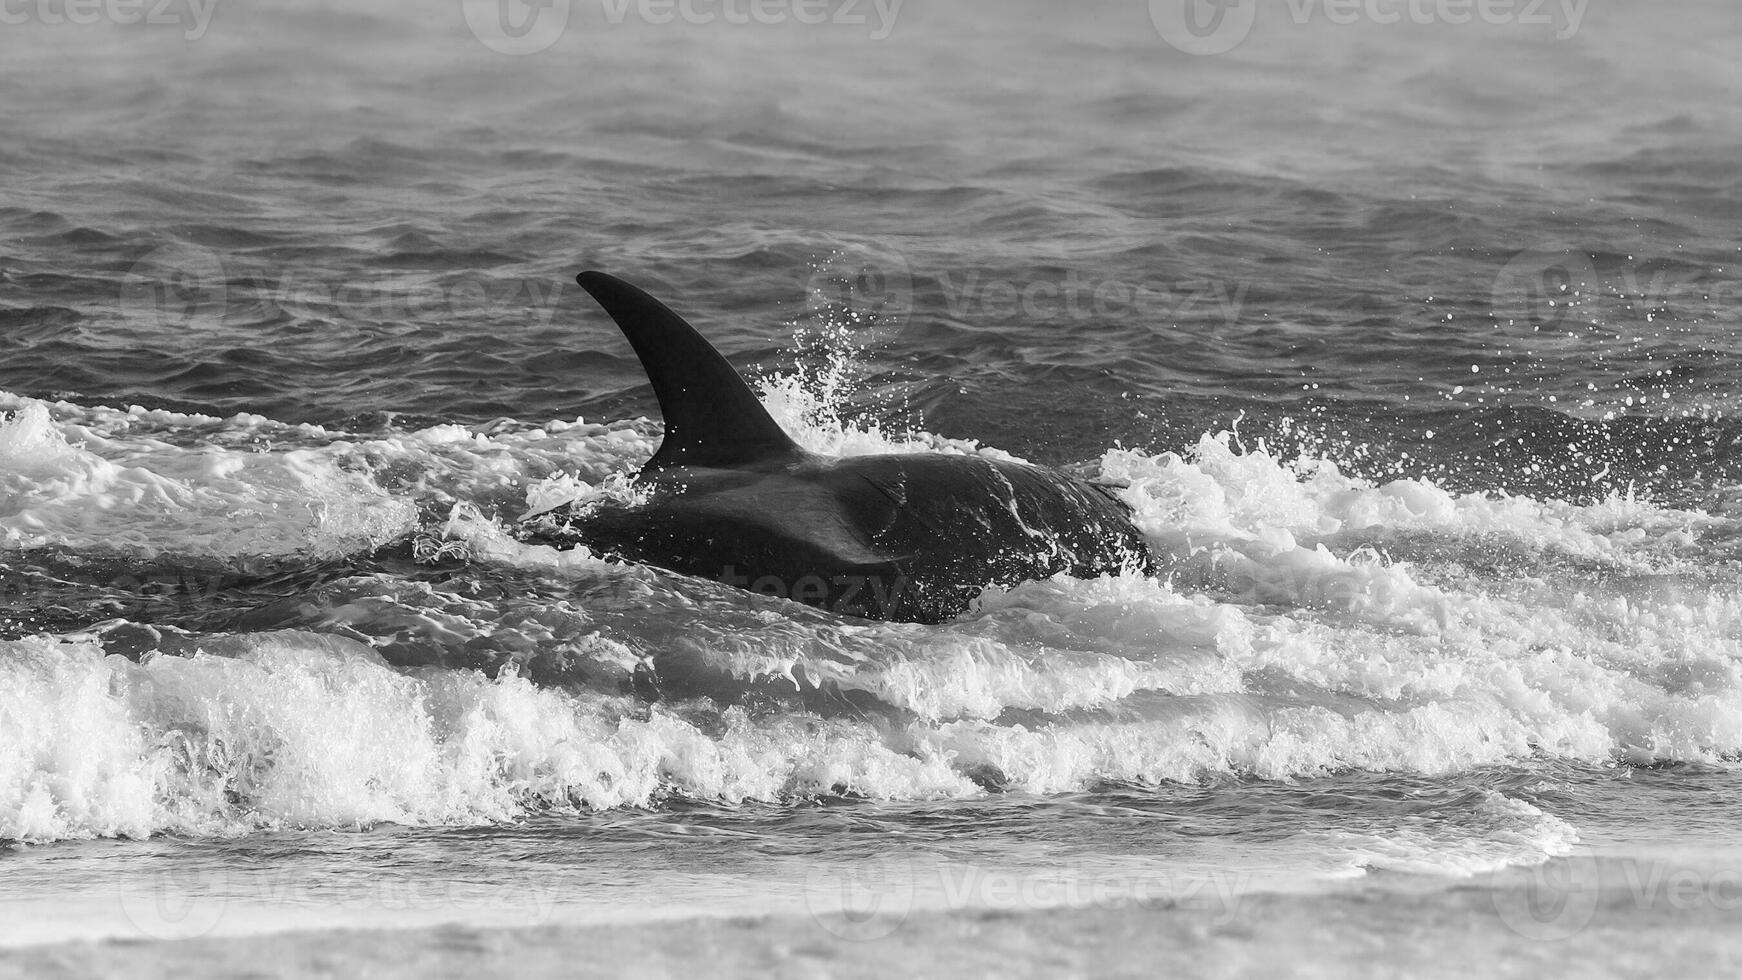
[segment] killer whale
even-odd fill
[[[640,503],[572,506],[537,537],[558,545],[580,544],[611,558],[646,564],[864,618],[931,623],[963,613],[987,586],[1010,586],[1064,572],[1084,579],[1127,570],[1154,573],[1146,542],[1112,489],[1041,466],[968,455],[909,453],[836,458],[805,451],[775,422],[736,370],[694,327],[645,291],[603,272],[587,271],[576,280],[616,322],[633,347],[653,386],[665,424],[662,444],[637,477]]]

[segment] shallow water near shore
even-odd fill
[[[243,3],[217,9],[198,39],[155,25],[27,23],[0,36],[5,195],[0,210],[0,841],[0,975],[695,973],[1193,975],[1728,975],[1742,884],[1736,761],[1742,754],[1742,455],[1738,451],[1738,123],[1727,43],[1742,16],[1721,3],[1592,5],[1570,37],[1550,26],[1261,20],[1227,55],[1195,58],[1167,45],[1143,3],[922,5],[912,0],[881,39],[854,25],[655,24],[582,3],[548,51],[503,56],[467,28],[462,6]],[[990,590],[970,612],[938,627],[866,622],[520,539],[522,515],[621,488],[658,443],[657,405],[627,344],[572,280],[585,267],[618,273],[669,300],[753,377],[771,411],[809,449],[1007,454],[1117,483],[1163,572]]]

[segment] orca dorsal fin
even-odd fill
[[[606,310],[632,344],[653,386],[664,420],[664,441],[644,471],[674,466],[732,467],[788,459],[804,453],[772,418],[733,366],[686,321],[643,290],[606,273],[589,271],[578,274],[577,282]]]

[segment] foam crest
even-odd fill
[[[867,723],[799,716],[754,720],[739,708],[693,720],[678,710],[643,707],[623,698],[539,688],[510,671],[491,679],[470,670],[397,671],[360,643],[337,637],[292,632],[206,639],[192,657],[106,658],[91,641],[36,639],[3,643],[0,723],[8,750],[0,764],[0,837],[34,840],[171,831],[206,834],[292,826],[356,826],[379,822],[466,823],[508,819],[546,807],[618,807],[675,796],[730,803],[826,792],[852,792],[884,798],[925,798],[978,792],[941,757],[895,750]]]
[[[454,505],[443,528],[444,548],[458,549],[458,553],[466,557],[488,560],[524,568],[541,568],[593,572],[602,570],[608,565],[605,560],[596,556],[583,545],[560,549],[545,545],[524,543],[516,539],[499,520],[487,517],[474,506],[462,503]]]
[[[1370,542],[1410,541],[1404,534],[1439,534],[1478,559],[1496,551],[1527,570],[1556,554],[1604,559],[1605,567],[1656,568],[1714,525],[1711,518],[1617,497],[1590,506],[1452,494],[1417,480],[1372,486],[1313,459],[1284,464],[1262,452],[1238,453],[1227,437],[1203,439],[1190,458],[1115,451],[1103,459],[1104,474],[1130,482],[1128,494],[1152,538],[1175,549],[1166,581],[1116,575],[1086,583],[1066,577],[986,593],[973,612],[940,631],[885,625],[833,632],[799,625],[709,630],[684,638],[685,657],[731,677],[781,679],[863,693],[953,734],[939,745],[967,767],[1040,792],[1082,787],[1102,778],[1147,781],[1229,773],[1279,778],[1360,769],[1445,773],[1542,755],[1574,759],[1723,759],[1742,751],[1729,657],[1741,630],[1734,601],[1709,584],[1654,581],[1647,593],[1615,594],[1565,587],[1553,562],[1525,579],[1429,576],[1415,563],[1390,559]],[[1007,724],[1010,711],[1041,712],[1042,730]],[[1129,708],[1142,716],[1111,721],[1092,712]],[[1179,709],[1148,718],[1158,695]]]
[[[162,776],[162,765],[149,748],[146,734],[135,724],[126,700],[114,692],[127,670],[123,663],[106,662],[92,644],[43,638],[0,643],[0,756],[0,838],[46,840],[95,835],[145,835],[159,827],[156,788]]]
[[[1332,461],[1303,457],[1291,463],[1276,459],[1260,445],[1251,451],[1237,452],[1232,434],[1205,435],[1185,456],[1168,452],[1155,457],[1139,450],[1113,449],[1101,458],[1102,477],[1127,486],[1123,496],[1147,534],[1165,549],[1186,555],[1209,544],[1263,539],[1285,543],[1282,533],[1310,543],[1361,532],[1368,536],[1430,531],[1463,539],[1494,538],[1524,547],[1612,561],[1647,570],[1679,556],[1715,519],[1704,513],[1659,507],[1638,499],[1614,495],[1590,506],[1501,495],[1456,495],[1421,480],[1399,480],[1380,485],[1344,475]]]
[[[1216,648],[1222,635],[1196,621],[1216,615],[1198,603],[1180,598],[1151,580],[1129,576],[1087,583],[1063,578],[990,598],[998,610],[945,631],[894,623],[799,631],[780,619],[754,630],[716,631],[683,641],[699,647],[701,657],[732,676],[750,679],[786,679],[796,686],[865,692],[882,703],[930,721],[967,717],[991,719],[1013,709],[1054,713],[1111,705],[1139,691],[1189,694],[1240,689],[1241,680],[1231,661]]]
[[[355,639],[295,632],[184,637],[189,656],[107,657],[92,637],[33,637],[6,645],[0,741],[0,834],[22,838],[504,820],[549,807],[616,808],[676,797],[728,803],[846,792],[890,800],[975,795],[987,785],[1043,793],[1222,776],[1288,779],[1359,770],[1442,775],[1533,759],[1715,762],[1742,757],[1742,609],[1723,558],[1736,535],[1733,519],[1620,496],[1588,505],[1447,492],[1421,480],[1372,485],[1319,460],[1238,451],[1231,436],[1205,437],[1186,455],[1114,450],[1101,459],[1165,562],[1162,577],[1054,578],[986,592],[966,615],[937,627],[859,622],[514,538],[507,526],[524,511],[633,493],[629,478],[658,444],[652,422],[446,425],[364,438],[259,420],[81,408],[14,399],[0,430],[0,475],[14,509],[0,518],[10,543],[254,555],[364,546],[423,524],[428,551],[463,553],[473,566],[452,584],[365,574],[317,586],[307,624]],[[831,453],[991,449],[842,422],[825,394],[776,378],[765,400],[806,446]],[[1566,837],[1545,818],[1496,801],[1494,833],[1533,853],[1553,853]],[[1388,838],[1396,852],[1350,852],[1351,866],[1408,868],[1433,842]],[[1474,845],[1419,858],[1443,869],[1478,869],[1513,858]]]
[[[0,428],[0,484],[6,503],[0,511],[0,541],[12,548],[60,547],[99,553],[123,552],[146,556],[173,553],[216,557],[301,554],[330,555],[381,544],[409,530],[415,512],[407,502],[391,497],[365,476],[347,470],[330,450],[311,448],[256,452],[212,446],[190,449],[150,437],[112,438],[73,422],[58,423],[43,402],[25,402]]]
[[[507,521],[518,519],[529,511],[541,512],[603,492],[610,492],[650,458],[659,443],[655,428],[644,420],[601,424],[578,420],[503,431],[480,431],[452,424],[336,445],[357,465],[367,468],[384,486],[442,510],[464,502]]]
[[[449,634],[461,650],[571,647],[610,683],[582,688],[538,686],[507,664],[495,678],[451,665],[390,669],[370,647],[337,637],[298,633],[198,637],[193,657],[108,658],[89,640],[36,638],[5,645],[4,744],[18,746],[0,771],[0,834],[31,839],[165,831],[220,833],[267,827],[506,820],[545,807],[634,807],[672,796],[726,803],[848,791],[888,800],[976,794],[979,783],[1044,794],[1082,790],[1108,781],[1147,784],[1229,775],[1284,779],[1363,769],[1441,775],[1541,756],[1600,763],[1615,758],[1716,760],[1742,752],[1742,695],[1733,651],[1678,654],[1689,631],[1735,630],[1736,603],[1671,614],[1591,598],[1520,632],[1518,611],[1471,603],[1454,638],[1351,628],[1188,598],[1134,576],[1085,582],[1058,579],[1001,593],[952,630],[870,625],[833,633],[784,620],[762,631],[711,629],[683,641],[742,677],[787,674],[867,692],[910,713],[902,723],[872,715],[818,716],[793,704],[771,712],[687,702],[645,703],[618,693],[639,657],[583,607],[522,609],[405,583],[396,599],[360,581],[336,618],[436,643]]]
[[[1298,841],[1356,868],[1467,878],[1520,865],[1534,865],[1571,852],[1580,839],[1574,826],[1528,803],[1491,791],[1478,791],[1472,805],[1460,807],[1461,820],[1390,828],[1382,835],[1334,831],[1307,832]]]

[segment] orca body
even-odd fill
[[[601,272],[584,272],[576,279],[612,317],[633,345],[655,389],[666,427],[661,447],[636,480],[645,502],[574,507],[551,543],[580,544],[601,553],[865,618],[930,623],[956,616],[987,586],[1010,586],[1062,572],[1085,578],[1131,570],[1154,572],[1146,542],[1113,491],[1048,468],[981,457],[923,453],[833,458],[805,451],[777,425],[733,367],[684,320],[642,290]]]

